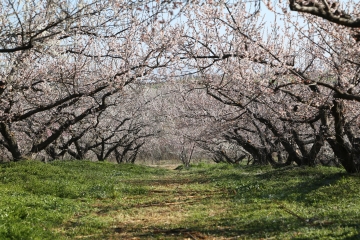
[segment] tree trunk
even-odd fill
[[[15,138],[14,134],[10,131],[9,127],[4,122],[0,122],[0,131],[6,143],[5,147],[9,150],[12,155],[14,161],[19,161],[23,159]]]
[[[353,149],[350,143],[346,142],[344,138],[344,130],[345,122],[343,114],[344,110],[343,104],[341,100],[334,100],[333,102],[334,106],[331,110],[333,117],[334,115],[335,133],[335,138],[328,138],[327,140],[334,152],[334,153],[338,158],[342,165],[348,173],[354,173],[359,172],[359,168],[355,165],[354,157],[352,153]]]

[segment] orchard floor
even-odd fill
[[[57,161],[47,164],[36,162],[25,162],[0,165],[0,239],[234,239],[360,239],[360,177],[346,174],[342,169],[321,167],[311,168],[290,167],[277,169],[266,167],[233,166],[218,164],[197,164],[188,169],[174,166],[156,167],[133,165],[120,165],[82,161]]]

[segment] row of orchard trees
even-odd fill
[[[0,95],[1,99],[0,110],[0,144],[1,158],[16,161],[29,157],[42,158],[51,158],[72,157],[78,159],[89,157],[104,160],[111,155],[119,162],[133,162],[139,150],[147,138],[154,134],[153,128],[148,125],[151,120],[146,112],[151,99],[157,97],[143,87],[146,82],[157,80],[153,70],[164,68],[168,63],[165,50],[170,48],[170,41],[166,36],[160,34],[167,19],[162,15],[176,4],[163,4],[158,1],[108,1],[96,0],[60,1],[42,0],[20,1],[6,0],[0,2]]]
[[[193,74],[179,95],[177,105],[182,105],[181,111],[177,107],[175,115],[189,120],[178,120],[178,129],[195,120],[197,125],[183,135],[199,147],[212,153],[215,161],[238,162],[250,155],[256,164],[292,164],[313,166],[319,163],[333,163],[341,165],[349,172],[360,172],[360,121],[359,114],[360,88],[359,35],[355,29],[346,27],[359,27],[359,5],[354,3],[342,6],[335,2],[322,1],[316,2],[290,2],[291,9],[310,13],[314,15],[302,15],[301,19],[288,12],[286,7],[280,3],[277,7],[282,12],[277,12],[268,4],[269,9],[275,12],[277,19],[264,34],[264,23],[259,13],[250,9],[247,3],[232,3],[221,1],[211,4],[205,4],[198,8],[193,7],[186,15],[187,24],[183,27],[184,40],[177,49],[180,60],[185,69]]]
[[[359,34],[355,30],[359,25],[359,6],[351,1],[344,5],[325,0],[308,2],[292,0],[272,7],[269,1],[266,6],[277,18],[270,24],[265,22],[258,2],[213,0],[195,1],[167,1],[163,0],[129,1],[114,0],[110,1],[49,1],[44,0],[20,1],[5,0],[0,3],[1,29],[0,54],[1,62],[0,149],[2,158],[17,161],[25,157],[68,158],[94,158],[102,160],[112,157],[119,162],[134,162],[141,147],[150,153],[160,146],[170,146],[186,164],[199,148],[206,152],[216,161],[235,163],[250,157],[258,164],[286,164],[311,165],[330,162],[342,165],[348,172],[359,172],[360,136],[359,102],[360,94]],[[306,13],[295,15],[289,9]]]

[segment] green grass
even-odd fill
[[[360,239],[360,177],[346,174],[343,169],[326,167],[306,168],[290,167],[275,169],[268,166],[234,166],[222,164],[197,164],[188,169],[168,170],[137,165],[102,163],[83,161],[57,161],[47,164],[34,161],[0,164],[0,239],[151,239],[317,239]]]

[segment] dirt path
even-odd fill
[[[100,201],[94,205],[96,218],[108,218],[113,220],[112,229],[106,234],[106,239],[231,239],[229,238],[213,237],[194,226],[194,214],[208,214],[204,209],[209,199],[215,196],[219,197],[225,193],[209,189],[204,189],[203,185],[207,180],[202,176],[190,177],[174,171],[173,173],[167,175],[162,178],[129,181],[128,184],[135,186],[141,186],[146,187],[150,190],[145,195],[141,195],[128,197],[124,196],[121,201],[117,203]],[[179,165],[160,166],[171,170],[175,168]],[[208,210],[213,214],[217,211],[216,207],[212,207]]]
[[[164,168],[162,169],[174,170],[178,167],[182,165],[180,164],[161,164],[157,165],[147,165],[147,166],[151,167]]]

